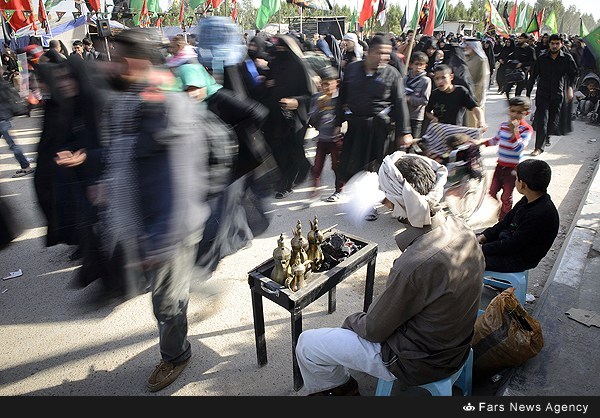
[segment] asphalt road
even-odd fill
[[[100,288],[96,282],[84,289],[74,289],[71,283],[80,263],[68,260],[74,248],[64,245],[46,248],[44,244],[45,224],[37,205],[32,175],[14,179],[12,175],[19,166],[3,141],[0,147],[0,180],[5,198],[18,207],[20,216],[27,226],[26,232],[0,253],[1,276],[22,268],[23,276],[0,283],[0,395],[184,396],[189,395],[305,396],[305,390],[294,391],[292,380],[290,313],[266,299],[264,303],[268,363],[260,368],[257,363],[252,308],[247,273],[270,257],[282,232],[288,241],[298,218],[308,232],[310,220],[317,215],[321,229],[333,226],[379,244],[375,275],[375,296],[383,287],[392,262],[400,253],[392,237],[402,226],[382,209],[378,221],[355,224],[347,216],[343,200],[336,203],[319,202],[307,208],[306,204],[310,189],[308,181],[287,198],[266,202],[273,221],[269,229],[249,246],[222,260],[212,278],[192,294],[189,310],[189,334],[193,355],[192,361],[175,383],[156,394],[147,393],[145,382],[159,360],[157,331],[148,293],[122,303],[98,307],[89,302]],[[528,293],[537,298],[542,290],[600,155],[600,126],[577,120],[570,136],[552,138],[552,145],[540,157],[553,167],[553,178],[549,191],[561,215],[561,229],[551,251],[538,267],[530,272]],[[304,329],[340,325],[346,315],[362,309],[366,270],[364,266],[337,286],[337,311],[327,314],[327,297],[320,298],[302,311]],[[42,120],[41,113],[35,112],[32,118],[22,117],[14,120],[16,139],[29,157],[34,157]],[[488,134],[493,135],[500,122],[506,117],[506,99],[494,93],[493,86],[486,105]],[[487,200],[471,222],[474,230],[493,224],[497,205]],[[333,176],[327,160],[322,179],[322,197],[333,193]],[[369,376],[357,374],[362,395],[373,395],[376,381]],[[496,147],[483,148],[486,168],[490,175],[495,163]],[[310,158],[314,156],[316,142],[307,138],[306,148]],[[521,197],[515,192],[515,202]]]

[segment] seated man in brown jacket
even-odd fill
[[[379,172],[379,185],[386,197],[384,204],[393,211],[392,216],[405,220],[406,228],[396,236],[396,241],[402,253],[394,262],[384,291],[376,298],[367,311],[353,314],[347,317],[340,328],[326,328],[307,330],[300,335],[296,350],[300,370],[309,395],[359,395],[358,384],[348,370],[357,370],[388,381],[397,380],[402,386],[416,386],[445,378],[456,372],[468,357],[480,300],[484,267],[484,257],[474,232],[462,221],[445,215],[439,204],[448,173],[444,166],[426,157],[398,151],[385,157]]]

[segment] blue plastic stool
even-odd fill
[[[472,392],[472,380],[473,358],[473,349],[471,348],[467,359],[463,365],[459,370],[449,377],[438,381],[425,384],[418,386],[430,392],[432,396],[452,396],[452,387],[455,385],[461,389],[463,393],[463,396],[470,396]],[[375,393],[375,396],[390,396],[395,381],[387,381],[379,378]]]
[[[524,306],[526,302],[526,294],[528,283],[528,270],[520,272],[507,273],[501,272],[489,271],[484,271],[483,283],[498,288],[506,289],[511,287],[515,287],[515,297],[518,299],[522,306]]]

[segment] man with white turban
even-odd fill
[[[308,395],[359,395],[358,382],[350,375],[349,370],[357,370],[387,381],[397,380],[403,386],[416,386],[446,378],[457,371],[467,358],[479,307],[484,269],[484,258],[475,234],[463,221],[446,215],[439,205],[447,175],[447,169],[429,158],[398,151],[386,157],[379,171],[379,185],[386,197],[384,203],[407,224],[395,238],[401,252],[391,268],[386,287],[365,312],[356,313],[347,317],[341,327],[306,330],[299,337],[296,354]]]
[[[485,111],[486,92],[489,84],[490,72],[488,57],[483,48],[482,43],[479,39],[473,38],[463,38],[461,45],[464,49],[467,66],[473,82],[473,90],[474,96],[480,108]],[[466,126],[471,127],[478,127],[477,119],[472,111],[467,111],[466,116]]]

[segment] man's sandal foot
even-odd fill
[[[35,169],[30,167],[31,168],[21,169],[17,170],[15,174],[11,177],[15,178],[20,177],[33,173],[35,170]]]

